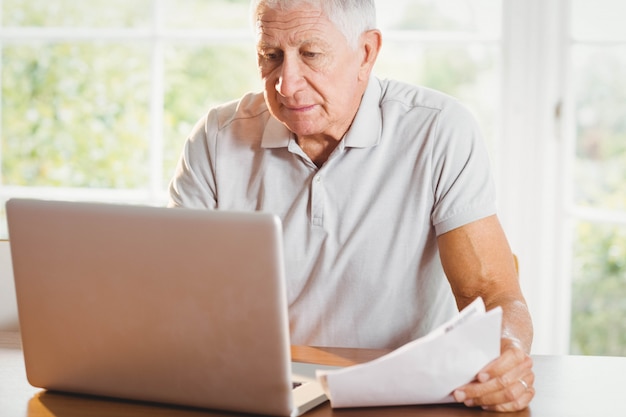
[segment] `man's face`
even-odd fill
[[[344,35],[319,11],[308,5],[303,5],[293,10],[283,11],[266,8],[260,14],[257,31],[258,66],[264,82],[265,98],[272,115],[286,126],[299,137],[329,137],[338,141],[346,133],[357,111],[366,81],[361,72],[362,54],[350,47]]]

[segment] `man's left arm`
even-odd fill
[[[499,305],[503,311],[501,350],[501,356],[492,362],[479,372],[475,381],[456,390],[454,394],[456,400],[470,406],[479,406],[491,411],[517,411],[527,407],[534,395],[532,361],[529,355],[533,336],[532,321],[519,282],[514,258],[503,230],[497,217],[493,215],[450,231],[439,236],[438,243],[442,264],[449,281],[459,309],[463,308],[479,296],[483,298],[487,311]]]

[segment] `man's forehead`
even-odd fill
[[[257,21],[264,22],[289,22],[298,19],[315,19],[326,18],[324,12],[319,8],[307,3],[300,3],[299,5],[291,7],[285,8],[264,6],[259,9],[257,15]]]
[[[316,44],[328,44],[332,42],[332,37],[335,31],[329,30],[331,26],[325,25],[320,25],[319,19],[308,24],[303,24],[291,26],[287,25],[275,25],[271,24],[267,25],[260,24],[257,29],[257,43],[261,46],[277,46],[283,44],[293,45]]]
[[[256,27],[258,37],[273,36],[286,33],[300,36],[309,32],[323,32],[327,30],[329,25],[333,25],[330,21],[320,10],[307,8],[297,8],[292,10],[266,9],[262,10],[258,15]]]

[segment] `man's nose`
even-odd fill
[[[278,93],[285,97],[293,96],[298,90],[302,88],[304,81],[302,62],[295,57],[289,57],[285,56],[281,65],[280,73],[276,85],[276,89]]]

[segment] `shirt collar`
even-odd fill
[[[371,76],[354,120],[343,141],[346,147],[366,148],[374,146],[378,144],[380,140],[380,134],[382,126],[382,121],[380,109],[380,103],[382,92],[379,80],[375,77]],[[288,130],[284,125],[271,115],[263,131],[262,148],[276,148],[287,147],[289,143],[294,137],[293,133]]]
[[[375,77],[371,76],[354,120],[344,139],[346,147],[353,147],[362,148],[373,147],[379,143],[382,129],[382,118],[380,108],[380,104],[382,92],[379,80]]]
[[[293,133],[288,130],[283,124],[272,116],[270,116],[263,132],[262,145],[263,148],[278,148],[287,147],[289,142],[293,138]]]

